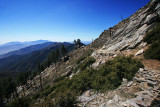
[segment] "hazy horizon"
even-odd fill
[[[41,38],[40,40],[36,40],[28,41],[12,41],[1,44],[0,45],[4,45],[8,43],[11,43],[14,42],[12,43],[17,42],[23,42],[21,43],[26,42],[30,42],[43,40]],[[61,43],[65,42],[69,42],[70,43],[74,41],[52,41],[48,40],[44,40],[42,41],[55,42],[63,42]],[[91,41],[80,41],[83,42],[93,42]]]

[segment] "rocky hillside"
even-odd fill
[[[126,50],[130,51],[128,50],[134,49],[137,47],[144,47],[146,44],[142,42],[143,38],[147,32],[149,32],[153,27],[156,23],[156,22],[160,20],[160,5],[158,0],[152,0],[152,1],[142,8],[140,9],[136,12],[130,17],[122,21],[113,27],[109,28],[109,29],[104,31],[96,41],[95,39],[95,44],[96,44],[104,43],[103,47],[98,50],[97,50],[91,55],[97,58],[102,55],[105,57],[116,55]]]
[[[140,68],[138,72],[136,74],[132,81],[127,81],[127,79],[123,79],[122,85],[121,85],[115,90],[109,91],[105,93],[96,93],[92,90],[89,90],[85,92],[80,96],[79,97],[79,101],[83,102],[79,105],[81,106],[96,107],[133,107],[148,107],[152,105],[153,106],[157,107],[158,106],[155,106],[160,104],[160,99],[159,95],[160,95],[159,91],[160,85],[160,72],[158,71],[152,71],[145,69]]]
[[[87,87],[85,92],[81,91],[81,92],[77,98],[79,106],[98,107],[98,106],[105,107],[142,107],[157,106],[160,102],[160,60],[148,60],[144,59],[143,55],[144,51],[148,48],[149,45],[143,41],[144,36],[160,21],[160,0],[151,0],[147,5],[140,9],[136,12],[130,17],[122,21],[116,25],[101,33],[99,37],[94,42],[87,46],[83,46],[73,51],[69,54],[70,58],[66,61],[63,60],[58,62],[57,66],[53,65],[46,69],[38,75],[32,80],[28,80],[27,84],[17,87],[17,92],[21,98],[21,96],[31,96],[36,99],[32,105],[35,106],[49,106],[49,104],[58,100],[53,97],[50,97],[58,94],[55,94],[66,88],[60,85],[64,82],[68,80],[70,85],[76,84],[76,82],[71,80],[76,80],[76,75],[79,75],[81,73],[81,69],[88,68],[95,68],[95,72],[99,68],[106,62],[113,59],[117,56],[127,56],[131,55],[135,58],[141,59],[142,63],[144,64],[144,68],[140,68],[137,73],[133,77],[133,79],[129,80],[123,78],[122,84],[116,89],[107,91],[102,93],[103,92],[93,90]],[[39,78],[41,75],[43,87],[44,91],[40,90],[40,83]],[[86,59],[91,56],[94,57],[95,61],[91,59]],[[60,91],[55,88],[57,87],[61,87]],[[59,77],[64,77],[66,78],[61,80]],[[68,93],[68,96],[73,94]],[[91,72],[90,76],[93,74]],[[115,73],[110,73],[113,75]],[[81,76],[78,77],[81,79]],[[58,84],[57,81],[60,81]],[[87,66],[84,64],[88,64]],[[73,87],[70,89],[74,89]],[[66,98],[60,99],[62,100]],[[117,63],[120,64],[120,62]]]

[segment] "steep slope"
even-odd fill
[[[20,49],[21,50],[12,51],[8,53],[0,55],[0,59],[4,58],[15,55],[22,55],[30,53],[36,50],[39,50],[46,47],[55,43],[56,42],[48,42],[44,43],[35,45],[33,45]]]
[[[116,25],[114,27],[104,31],[94,42],[87,46],[79,48],[75,50],[70,53],[70,58],[67,62],[61,61],[59,62],[56,67],[53,65],[41,72],[41,74],[33,78],[33,80],[28,80],[26,84],[17,88],[17,93],[21,96],[33,96],[35,97],[33,106],[49,106],[57,101],[54,97],[57,97],[59,102],[65,105],[68,100],[70,101],[75,99],[73,98],[67,98],[73,95],[75,88],[83,89],[78,93],[82,93],[77,100],[81,102],[78,103],[79,106],[98,107],[96,106],[107,107],[145,107],[157,105],[160,101],[159,99],[160,79],[160,72],[159,68],[150,70],[152,68],[146,68],[146,65],[144,65],[145,68],[140,68],[136,74],[135,74],[133,79],[128,80],[124,78],[122,84],[117,89],[113,90],[109,90],[103,93],[90,89],[91,86],[85,85],[89,82],[101,83],[102,84],[107,83],[100,77],[96,77],[89,79],[87,78],[95,73],[91,72],[95,67],[95,71],[105,63],[106,64],[114,65],[116,63],[110,63],[109,60],[113,59],[117,56],[123,56],[121,57],[123,60],[124,56],[133,55],[133,57],[139,58],[143,60],[143,52],[147,48],[147,44],[142,41],[145,34],[151,30],[155,24],[159,22],[160,14],[160,0],[151,0],[146,6],[138,10],[135,14]],[[126,66],[127,65],[121,66],[121,62],[117,62],[115,66],[111,66],[111,68],[106,67],[106,73],[104,69],[100,69],[98,73],[103,75],[108,74],[111,69],[115,72],[112,72],[108,77],[108,75],[104,78],[110,78],[107,80],[112,82],[110,83],[118,83],[121,81],[117,81],[116,74],[116,70],[120,69],[119,71],[124,70],[123,66],[127,69],[131,67]],[[84,59],[89,56],[93,56],[97,61],[91,65],[87,62],[89,66],[85,66],[87,70],[81,72],[81,68],[76,68],[86,63],[87,59]],[[44,89],[43,91],[40,91],[40,84],[39,77],[41,77],[43,81],[42,82]],[[128,61],[119,60],[125,62],[136,62],[130,60],[130,57]],[[94,84],[97,88],[102,87],[98,84]],[[76,86],[69,89],[65,87],[72,86],[70,85]],[[71,81],[73,77],[77,82]],[[58,80],[60,84],[55,84]],[[135,70],[133,67],[130,71]],[[79,76],[80,73],[84,73],[84,74]],[[142,49],[144,50],[142,51],[138,51]],[[60,87],[59,91],[57,87]],[[73,92],[73,93],[66,93],[68,92]],[[114,68],[116,65],[117,69]]]
[[[91,106],[112,107],[155,107],[159,106],[160,102],[159,92],[160,86],[160,65],[159,67],[160,61],[158,60],[148,60],[144,59],[143,54],[143,53],[148,47],[147,43],[143,42],[143,39],[145,35],[153,29],[156,24],[160,22],[160,1],[158,0],[151,0],[147,5],[140,9],[130,17],[124,20],[110,29],[104,31],[100,36],[93,44],[100,46],[99,49],[94,51],[92,55],[92,56],[96,58],[98,60],[92,65],[96,68],[98,66],[119,55],[128,56],[128,55],[132,55],[137,58],[141,58],[142,61],[145,67],[143,70],[143,68],[139,69],[139,70],[131,81],[127,81],[126,79],[123,79],[122,85],[118,88],[115,90],[109,91],[105,93],[95,93],[91,90],[89,90],[85,92],[79,97],[79,101],[81,101],[82,106],[93,107]]]
[[[3,54],[13,51],[18,50],[25,47],[33,45],[40,44],[47,42],[50,42],[47,40],[37,40],[37,41],[23,42],[10,42],[3,45],[0,45],[0,55]]]
[[[158,22],[160,19],[160,12],[158,0],[153,1],[153,0],[151,2],[144,7],[140,9],[136,12],[130,17],[120,22],[120,23],[109,29],[104,31],[96,41],[95,39],[95,43],[100,43],[98,42],[105,43],[105,45],[102,44],[103,47],[95,52],[94,52],[93,56],[98,57],[99,54],[104,54],[108,53],[108,55],[114,52],[119,53],[124,50],[130,49],[134,49],[135,48],[142,43],[142,40],[146,33],[150,31],[152,29],[156,22]],[[113,53],[112,55],[114,55]]]
[[[31,53],[24,55],[16,55],[10,56],[6,58],[0,59],[0,71],[20,71],[18,72],[30,71],[35,70],[35,67],[36,69],[38,63],[41,62],[42,62],[47,58],[49,53],[53,50],[58,49],[56,48],[60,49],[60,47],[64,44],[66,48],[70,51],[70,50],[74,49],[74,45],[73,45],[69,43],[56,43],[54,44],[49,46],[43,49],[31,52]]]

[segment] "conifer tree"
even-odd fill
[[[49,54],[48,61],[48,67],[53,63],[55,63],[55,51],[54,50]]]
[[[41,64],[39,62],[38,67],[39,77],[41,90],[43,90],[42,83],[41,73],[42,69]]]
[[[60,54],[58,49],[57,47],[55,54],[55,68],[57,73],[57,66],[56,68],[57,65],[56,64],[58,61],[60,57]]]
[[[57,63],[58,59],[59,61],[60,55],[58,48],[56,50],[55,57]]]
[[[77,44],[79,48],[81,45],[81,40],[79,39],[77,39]]]
[[[76,45],[77,41],[75,39],[73,42],[76,47]]]
[[[0,85],[0,106],[4,107],[3,106],[3,102],[2,91],[2,87]]]
[[[66,56],[67,54],[67,50],[64,45],[62,45],[61,50],[61,52],[62,56]]]

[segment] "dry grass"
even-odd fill
[[[150,70],[155,70],[160,71],[160,61],[155,59],[147,59],[149,60],[144,59],[144,55],[143,57],[144,54],[140,54],[142,55],[134,56],[135,58],[139,58],[143,59],[142,62],[145,67],[146,68]],[[129,51],[123,51],[122,54],[126,56],[133,55],[135,55],[137,51],[138,53],[138,51],[142,49],[137,48],[135,49],[133,49]],[[147,46],[143,48],[145,52],[146,48],[147,50],[149,46]]]
[[[156,70],[160,71],[160,61],[158,60],[152,59],[148,59],[150,60],[143,59],[143,63],[146,68],[150,70]]]

